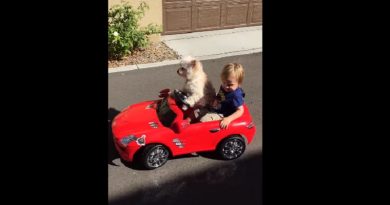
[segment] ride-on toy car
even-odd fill
[[[173,95],[167,95],[161,99],[137,103],[129,106],[116,116],[112,123],[112,129],[115,147],[124,161],[141,163],[146,169],[154,169],[160,167],[166,163],[169,157],[192,153],[195,152],[216,151],[221,158],[227,160],[235,159],[241,156],[244,152],[247,144],[251,143],[256,131],[255,125],[252,120],[250,113],[246,105],[244,103],[244,114],[239,118],[231,122],[227,129],[220,129],[220,120],[216,121],[202,122],[196,121],[189,123],[186,118],[191,109],[182,109],[183,103],[186,96],[176,89]]]

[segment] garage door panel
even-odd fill
[[[225,25],[227,26],[238,25],[236,26],[248,24],[247,23],[248,7],[248,4],[242,3],[229,3],[228,5],[227,3],[226,14],[226,18]]]
[[[213,4],[218,3],[222,3],[225,1],[223,0],[195,0],[194,2],[198,4],[199,6],[199,4],[203,4],[212,3]]]
[[[209,28],[207,29],[214,28],[218,29],[221,25],[221,7],[220,3],[215,5],[203,5],[196,8],[196,29],[204,29]]]
[[[163,6],[163,10],[171,8],[191,8],[192,6],[192,2],[190,1],[180,1],[178,2],[165,2]]]
[[[163,27],[164,29],[163,34],[183,33],[207,30],[211,30],[233,28],[245,26],[260,25],[262,24],[262,0],[163,0]]]
[[[192,16],[191,13],[192,13],[191,8],[167,8],[165,11],[165,31],[173,31],[178,32],[183,31],[181,32],[187,31],[191,31]]]
[[[252,15],[250,21],[250,23],[261,23],[262,21],[262,3],[254,3],[252,9]]]

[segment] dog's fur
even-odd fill
[[[186,101],[190,106],[190,107],[201,108],[205,107],[212,106],[214,100],[216,95],[215,89],[210,81],[208,80],[207,75],[203,70],[202,63],[198,60],[190,56],[186,56],[181,61],[181,67],[177,71],[178,75],[182,76],[186,80],[184,85],[182,91],[186,93],[188,97]]]

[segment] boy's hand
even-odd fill
[[[221,128],[223,129],[227,129],[229,124],[231,123],[231,122],[230,118],[226,117],[228,118],[223,118],[220,123]]]

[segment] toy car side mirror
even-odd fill
[[[160,98],[164,98],[168,97],[170,93],[170,89],[166,88],[167,89],[164,89],[159,92],[159,96]]]

